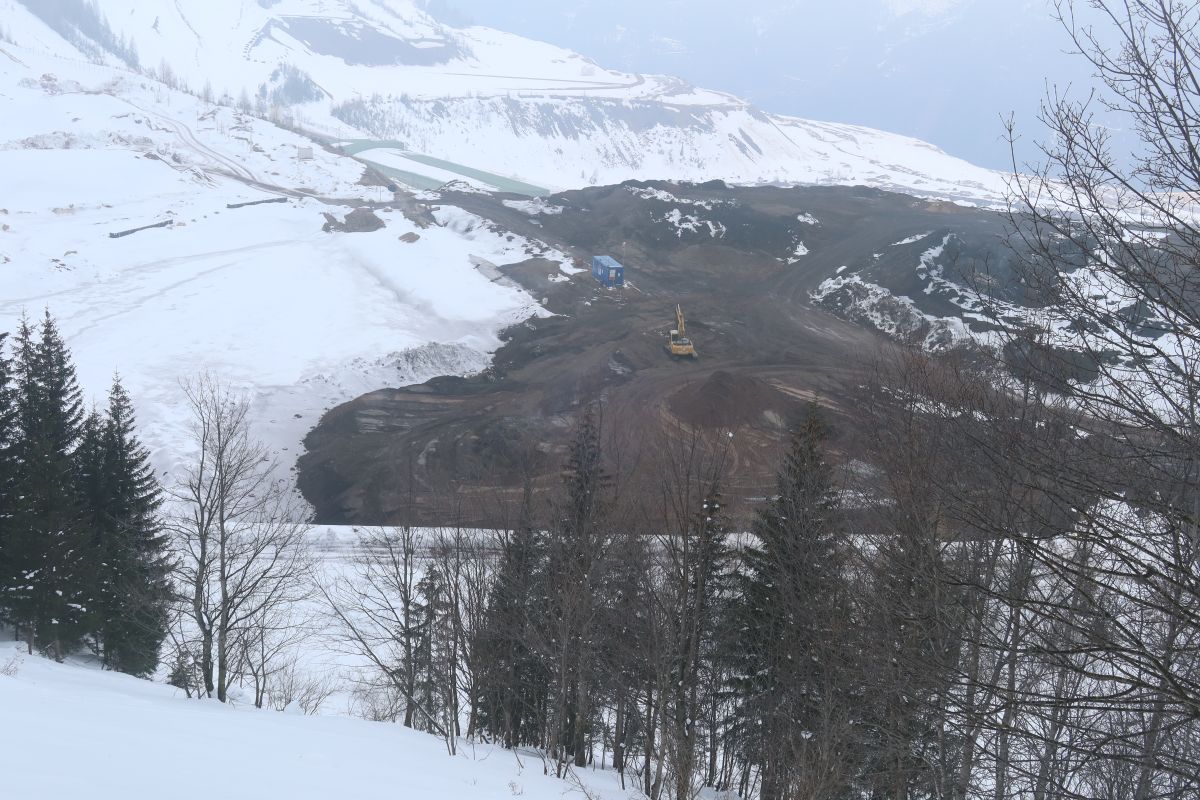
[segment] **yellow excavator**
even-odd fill
[[[676,305],[676,328],[670,331],[666,347],[670,355],[675,358],[690,358],[694,359],[698,357],[693,344],[686,336],[686,325],[681,306]]]

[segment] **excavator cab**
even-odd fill
[[[686,336],[686,322],[681,307],[677,304],[676,311],[676,328],[670,330],[666,349],[673,358],[690,358],[694,359],[698,357],[693,344]]]

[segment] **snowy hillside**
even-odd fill
[[[363,201],[381,196],[378,188],[359,185],[363,165],[316,148],[311,161],[297,161],[297,146],[313,143],[234,110],[214,106],[127,71],[49,55],[0,41],[0,174],[5,175],[0,207],[0,331],[13,331],[23,312],[37,318],[45,307],[58,319],[78,365],[86,396],[99,399],[117,370],[138,403],[143,432],[160,470],[170,471],[186,441],[178,381],[206,369],[254,394],[257,432],[273,444],[286,468],[293,464],[301,440],[323,410],[365,391],[484,368],[502,327],[541,311],[532,297],[481,272],[475,263],[521,261],[539,249],[523,240],[501,237],[471,215],[446,207],[427,220],[397,205],[375,211],[386,227],[373,232],[322,232],[328,213],[338,221]],[[66,50],[67,44],[30,16],[6,16],[6,34]],[[159,223],[167,225],[114,239],[112,234]],[[283,201],[237,208],[227,206],[263,200]]]
[[[152,5],[129,0],[100,0],[97,5],[107,19],[109,44],[98,47],[112,63],[136,55],[141,67],[200,93],[224,96],[296,119],[301,126],[336,139],[371,139],[394,156],[432,157],[455,170],[482,170],[539,187],[559,189],[653,178],[761,183],[864,184],[930,196],[993,202],[1004,194],[1001,176],[949,156],[926,142],[855,126],[816,122],[767,114],[730,95],[697,89],[675,78],[617,73],[566,50],[486,28],[453,29],[439,24],[408,0],[378,0],[358,4],[342,0],[217,0]],[[13,0],[2,0],[12,10],[9,37],[29,46],[55,47],[19,20],[31,16]]]
[[[340,717],[319,717],[231,708],[212,702],[189,701],[173,688],[77,665],[59,665],[42,658],[23,656],[19,647],[7,641],[0,646],[0,700],[5,723],[0,729],[0,749],[9,768],[2,779],[5,798],[51,798],[88,797],[100,800],[163,797],[186,800],[286,798],[294,799],[378,796],[382,790],[394,796],[456,800],[466,798],[556,800],[579,789],[542,773],[542,760],[482,746],[465,746],[452,758],[441,740],[394,725]],[[585,773],[589,797],[609,799],[624,797],[611,773]]]

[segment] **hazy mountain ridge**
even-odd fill
[[[722,0],[691,0],[684,15],[677,4],[611,0],[604,3],[566,4],[550,0],[526,0],[518,4],[498,4],[482,0],[440,0],[429,5],[436,17],[459,24],[464,18],[533,38],[544,38],[627,71],[676,73],[695,83],[734,94],[771,113],[854,123],[931,141],[948,152],[977,164],[1006,171],[1011,162],[1001,117],[1013,113],[1024,136],[1017,144],[1017,160],[1038,159],[1034,138],[1037,112],[1049,77],[1060,86],[1090,87],[1090,71],[1064,52],[1071,45],[1051,15],[1050,0],[861,0],[849,6],[804,0],[757,0],[741,13],[731,15]]]
[[[204,95],[243,102],[267,113],[293,117],[301,127],[335,138],[398,140],[406,149],[556,189],[656,178],[695,180],[723,179],[739,183],[864,184],[928,196],[995,203],[1004,193],[998,174],[971,166],[922,141],[861,127],[770,115],[731,95],[699,89],[676,78],[615,72],[568,50],[482,27],[455,28],[442,24],[408,0],[378,0],[357,4],[343,0],[282,0],[267,4],[246,0],[216,0],[201,7],[182,3],[152,9],[131,0],[101,0],[97,7],[112,29],[112,41],[123,42],[159,77]]]

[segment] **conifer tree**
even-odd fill
[[[79,441],[72,456],[76,492],[85,530],[85,556],[88,566],[86,591],[90,599],[88,616],[85,622],[88,631],[93,637],[90,643],[98,655],[101,644],[97,635],[96,616],[99,612],[102,601],[101,577],[105,567],[105,556],[98,544],[102,537],[97,521],[97,510],[103,505],[104,483],[103,435],[104,419],[100,411],[93,407],[84,417],[80,430]]]
[[[417,585],[418,599],[415,610],[417,633],[414,657],[414,668],[416,679],[414,698],[419,705],[435,715],[440,710],[445,718],[439,723],[446,736],[451,737],[457,726],[457,699],[450,690],[450,662],[453,656],[451,649],[452,636],[450,635],[452,611],[446,578],[436,564],[429,564]]]
[[[86,539],[73,457],[83,425],[82,403],[73,365],[54,321],[47,310],[37,340],[27,320],[23,318],[17,334],[15,402],[17,418],[17,502],[9,540],[11,544],[4,588],[11,619],[25,635],[31,652],[35,644],[59,660],[78,645],[85,631],[90,580],[86,558]]]
[[[796,431],[778,477],[777,495],[757,516],[752,528],[757,543],[742,551],[741,600],[735,611],[735,629],[740,632],[733,655],[733,669],[740,700],[739,719],[744,756],[762,769],[762,800],[780,800],[797,792],[802,774],[813,772],[810,756],[816,754],[821,732],[831,728],[831,714],[839,707],[838,678],[844,671],[835,645],[844,637],[836,628],[847,622],[844,564],[837,501],[825,452],[827,432],[814,406]]]
[[[170,590],[168,579],[167,542],[156,513],[161,505],[161,491],[149,462],[149,454],[137,438],[132,404],[118,377],[113,379],[106,416],[102,422],[86,425],[79,461],[83,467],[81,481],[88,491],[88,507],[91,517],[90,557],[96,568],[92,628],[101,644],[104,663],[107,668],[139,675],[150,674],[157,666],[161,642],[165,639]],[[89,442],[90,435],[98,435],[98,442]]]
[[[6,353],[7,333],[0,332],[0,582],[7,573],[7,536],[12,523],[14,498],[13,485],[16,475],[15,455],[16,433],[16,420],[11,381],[11,363]],[[0,594],[0,620],[5,616],[4,598]]]
[[[73,454],[76,484],[81,505],[83,509],[89,512],[100,507],[103,502],[104,472],[104,416],[94,407],[84,418],[80,430],[79,442]]]
[[[26,449],[21,441],[27,410],[32,401],[20,391],[26,382],[22,377],[22,364],[31,364],[34,358],[33,332],[23,315],[13,341],[13,356],[8,359],[5,367],[8,374],[6,397],[8,410],[8,445],[6,463],[11,472],[8,485],[8,497],[3,529],[3,553],[0,559],[0,606],[4,609],[5,617],[27,641],[31,652],[33,647],[32,631],[33,601],[30,595],[31,588],[25,576],[34,562],[33,544],[26,532],[24,523],[27,515],[20,495],[27,480],[22,480],[21,461],[26,455]]]
[[[550,579],[545,654],[552,665],[555,681],[550,743],[562,768],[570,758],[576,767],[586,766],[588,754],[587,742],[591,733],[596,704],[598,676],[595,672],[600,646],[596,625],[602,606],[599,589],[606,581],[612,540],[604,494],[611,482],[602,460],[601,427],[597,408],[587,407],[580,418],[570,448],[564,476],[564,495],[555,510],[557,518],[550,544],[548,575]]]
[[[546,606],[548,556],[546,538],[530,524],[520,524],[512,534],[503,539],[499,566],[490,596],[487,621],[480,646],[486,651],[485,667],[480,679],[478,722],[480,728],[498,739],[507,748],[541,744],[549,682],[548,672],[536,649],[535,627]]]
[[[718,487],[713,485],[683,536],[666,544],[669,581],[668,595],[674,607],[669,627],[671,692],[664,705],[664,720],[670,725],[664,736],[664,744],[672,761],[676,786],[675,797],[686,797],[694,793],[694,783],[703,773],[703,766],[698,760],[701,748],[700,731],[711,696],[712,677],[709,673],[713,655],[719,641],[719,608],[728,593],[725,588],[729,580],[729,530]]]
[[[657,544],[640,525],[618,527],[613,548],[614,556],[597,590],[603,605],[594,627],[599,641],[597,665],[601,693],[612,705],[612,767],[623,775],[630,761],[630,753],[637,743],[635,735],[639,714],[639,699],[643,690],[655,681],[653,648],[648,647],[655,621],[652,586],[655,576],[653,566],[658,555]]]

